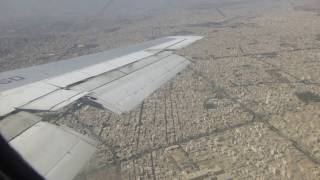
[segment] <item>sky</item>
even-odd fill
[[[101,15],[101,11],[105,11],[107,14],[116,16],[136,13],[138,14],[145,11],[151,11],[155,9],[170,7],[171,1],[180,1],[178,0],[113,0],[0,0],[0,18],[3,20],[21,19],[40,18],[56,18],[85,17],[97,15]]]
[[[226,1],[244,1],[242,0],[0,0],[0,21],[13,21],[17,19],[21,20],[28,19],[54,18],[59,19],[67,19],[76,17],[87,18],[94,16],[128,16],[141,15],[152,12],[158,12],[164,9],[184,7],[187,6],[191,7],[195,5],[199,5],[209,3],[222,3]]]

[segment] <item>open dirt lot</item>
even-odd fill
[[[110,17],[110,14],[118,12],[117,8],[121,9],[121,0],[111,3],[95,16],[86,19],[82,18],[71,21],[64,20],[26,23],[18,21],[10,24],[4,22],[0,28],[0,72],[17,68],[54,61],[110,49],[169,35],[197,34],[206,36],[202,40],[178,52],[192,61],[191,65],[174,79],[151,95],[138,107],[129,113],[120,116],[85,104],[77,103],[66,108],[57,115],[44,115],[48,121],[68,126],[99,141],[98,151],[84,171],[76,178],[82,180],[115,179],[208,179],[213,178],[232,179],[320,179],[320,10],[320,3],[315,0],[232,0],[219,1],[199,0],[174,1],[168,6],[165,0],[159,1],[157,8],[141,9],[137,6],[130,9],[131,15],[126,17]]]

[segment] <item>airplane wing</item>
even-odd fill
[[[0,124],[1,133],[10,143],[40,174],[49,179],[72,179],[95,151],[95,142],[67,128],[41,121],[41,118],[27,112],[48,111],[56,111],[80,99],[98,104],[102,107],[118,114],[127,113],[138,105],[162,85],[174,77],[190,63],[187,59],[174,53],[174,51],[187,46],[202,38],[198,36],[171,36],[123,48],[46,64],[0,73],[0,117],[2,117]]]

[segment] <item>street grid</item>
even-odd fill
[[[98,51],[167,35],[175,35],[180,33],[205,35],[204,39],[188,47],[177,52],[192,62],[188,67],[142,102],[138,107],[126,114],[118,115],[87,103],[81,100],[56,113],[38,113],[47,121],[60,125],[65,125],[98,141],[98,150],[86,168],[75,179],[138,179],[209,179],[214,177],[224,179],[231,177],[235,179],[320,179],[320,86],[319,73],[320,43],[319,38],[320,22],[320,6],[310,0],[310,4],[299,0],[285,0],[265,2],[255,2],[242,0],[238,3],[231,0],[224,5],[201,5],[193,7],[185,7],[172,12],[168,10],[167,14],[140,19],[135,23],[111,25],[103,21],[92,22],[97,28],[87,27],[71,32],[66,29],[62,38],[48,37],[35,41],[36,48],[22,46],[16,50],[0,51],[4,71],[18,67],[58,60]],[[12,62],[15,57],[24,63],[17,65]],[[53,41],[47,43],[47,38]]]

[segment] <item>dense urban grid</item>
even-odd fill
[[[163,9],[158,13],[128,18],[118,22],[114,19],[103,18],[74,24],[61,22],[40,27],[37,34],[31,29],[24,29],[28,36],[18,36],[19,32],[2,32],[13,35],[1,37],[0,60],[2,71],[35,64],[39,64],[96,52],[169,35],[197,34],[206,36],[202,40],[178,52],[192,62],[183,72],[159,89],[132,111],[126,114],[118,115],[80,101],[65,108],[56,114],[41,113],[45,120],[61,125],[66,125],[98,141],[98,150],[84,171],[78,175],[77,179],[138,179],[319,179],[320,175],[320,36],[320,5],[317,1],[287,0],[256,1],[252,0],[228,0],[224,3],[213,1],[199,1],[198,5],[187,1],[185,5],[175,9]],[[42,30],[50,29],[49,33]]]

